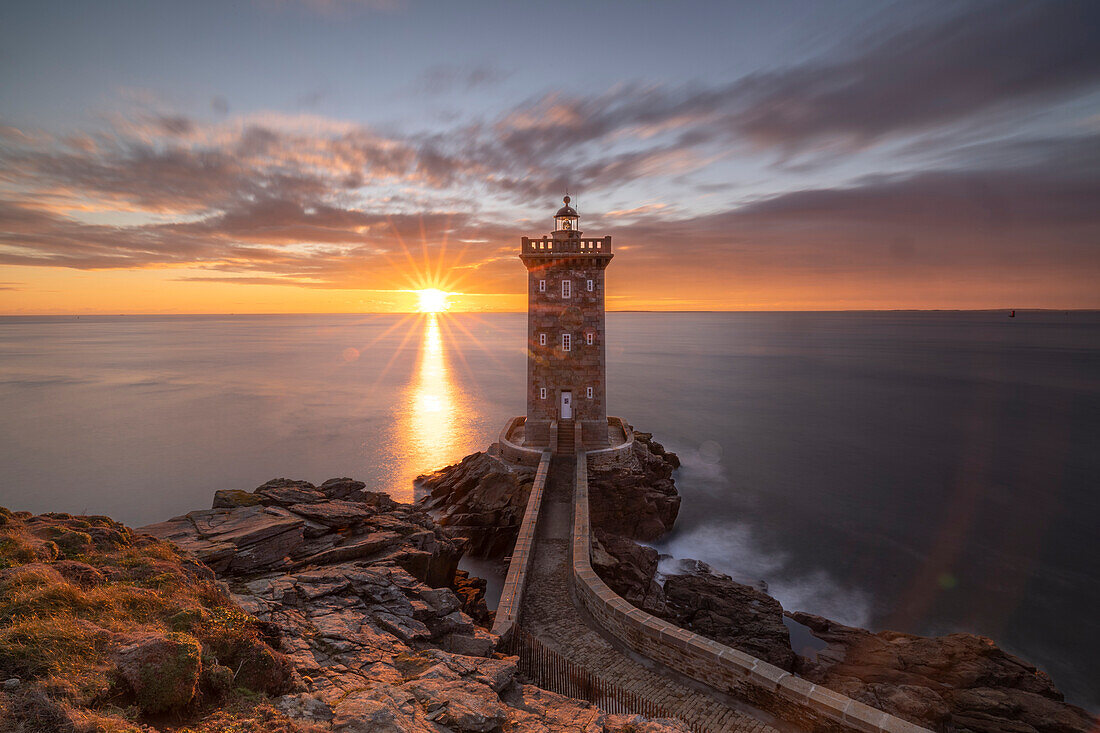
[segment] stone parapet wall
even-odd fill
[[[588,459],[593,468],[609,469],[621,463],[629,458],[633,453],[634,435],[626,421],[619,417],[607,417],[608,425],[618,428],[625,438],[621,444],[615,444],[610,447],[587,451]]]
[[[612,251],[612,236],[597,238],[572,237],[568,238],[556,238],[551,236],[539,238],[521,237],[521,255],[542,255],[559,256],[563,253],[570,253],[586,255],[610,255]]]
[[[532,466],[538,466],[545,448],[535,448],[519,445],[512,441],[511,436],[517,427],[525,422],[525,416],[518,416],[508,422],[499,435],[498,441],[500,456],[504,461],[514,464]]]
[[[492,632],[502,637],[507,637],[514,625],[518,622],[526,579],[533,555],[533,547],[539,512],[551,461],[551,450],[544,450],[541,455],[533,484],[528,499],[524,515],[511,556],[510,564],[497,609]]]
[[[577,454],[574,501],[574,523],[572,543],[573,589],[584,608],[611,635],[635,651],[689,677],[720,691],[748,701],[780,718],[815,731],[862,731],[870,733],[917,733],[926,729],[814,684],[750,655],[675,626],[638,609],[612,591],[595,573],[590,564],[591,531],[588,507],[587,455],[582,451]]]

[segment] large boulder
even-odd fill
[[[653,548],[639,544],[628,538],[596,529],[591,554],[592,567],[610,588],[637,607],[659,615],[664,609],[664,597],[662,588],[656,581],[659,556]]]
[[[482,451],[468,456],[459,463],[418,478],[420,486],[429,492],[421,505],[432,514],[448,536],[465,538],[467,554],[476,557],[499,559],[511,553],[523,519],[535,472],[529,467],[511,465]]]
[[[153,714],[180,709],[188,705],[196,695],[202,668],[202,647],[194,637],[183,633],[142,633],[122,637],[114,656],[118,677],[134,694],[137,704],[145,714]]]
[[[745,652],[788,671],[793,668],[795,661],[788,630],[783,621],[783,608],[779,602],[755,588],[735,582],[728,576],[709,573],[668,575],[664,581],[665,618],[683,628]]]
[[[607,468],[592,467],[588,473],[591,526],[608,532],[643,541],[657,540],[671,530],[678,514],[681,500],[672,477],[673,471],[680,466],[678,457],[653,440],[650,433],[635,432],[632,452],[626,461]]]

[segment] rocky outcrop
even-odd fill
[[[658,552],[633,540],[657,540],[672,529],[681,502],[672,475],[680,463],[678,457],[652,438],[652,434],[635,431],[632,459],[617,467],[589,470],[590,508],[594,530],[592,561],[594,569],[614,591],[638,607],[679,626],[741,650],[789,671],[795,663],[781,605],[766,594],[711,571],[705,564],[695,562],[695,572],[658,577]]]
[[[793,669],[795,662],[788,631],[783,621],[783,610],[779,602],[757,589],[733,581],[729,576],[716,573],[704,563],[692,561],[679,563],[686,572],[677,574],[658,574],[658,552],[619,535],[613,535],[597,530],[592,555],[593,568],[614,591],[637,607],[683,628],[745,652],[788,671]]]
[[[480,626],[463,608],[484,609],[484,583],[454,570],[463,543],[447,536],[419,506],[397,504],[385,496],[364,491],[361,483],[339,478],[315,487],[305,482],[276,480],[250,493],[218,492],[216,509],[193,513],[146,528],[213,562],[233,590],[235,602],[261,622],[302,681],[304,689],[278,698],[275,706],[286,715],[321,729],[351,733],[372,731],[465,732],[516,730],[607,733],[683,731],[680,726],[605,714],[596,707],[525,684],[517,677],[516,660],[494,654],[498,639]]]
[[[658,615],[664,614],[664,596],[662,588],[656,581],[659,554],[654,549],[637,543],[625,537],[598,529],[594,533],[591,551],[591,563],[595,571],[614,591],[637,607]]]
[[[757,589],[735,582],[727,576],[707,573],[666,576],[664,583],[665,618],[676,625],[752,655],[788,671],[793,668],[795,661],[787,628],[783,622],[783,608],[779,602]]]
[[[399,505],[384,493],[366,491],[362,482],[344,478],[329,480],[317,487],[307,482],[275,478],[251,492],[217,491],[212,509],[193,512],[142,528],[151,534],[172,541],[192,553],[221,576],[237,577],[354,560],[394,563],[433,587],[450,583],[462,553],[462,545],[448,538],[425,513],[409,505]]]
[[[1078,733],[1093,730],[1097,722],[1085,711],[1066,702],[1047,674],[999,648],[988,638],[967,634],[927,637],[889,631],[874,633],[801,612],[786,614],[828,645],[812,660],[793,653],[780,603],[755,587],[740,584],[697,561],[680,561],[681,574],[657,574],[657,551],[621,537],[598,532],[593,551],[593,567],[614,591],[635,605],[678,626],[750,654],[832,690],[930,729],[942,731],[1037,733]]]
[[[797,612],[790,617],[810,628],[816,636],[829,644],[813,661],[801,657],[796,670],[809,680],[896,715],[938,730],[966,730],[982,733],[998,731],[1060,733],[1091,730],[1096,723],[1085,711],[1067,703],[1046,673],[997,647],[991,639],[971,634],[952,634],[940,637],[924,637],[892,631],[876,632],[845,626],[815,615]]]
[[[417,478],[419,485],[430,493],[421,502],[421,507],[430,512],[448,537],[465,539],[467,554],[476,557],[499,559],[509,554],[514,546],[534,479],[535,469],[508,464],[484,452],[468,455],[459,463]]]
[[[419,504],[433,516],[448,537],[464,539],[466,553],[475,557],[499,559],[508,555],[513,548],[525,511],[535,472],[533,468],[506,463],[490,453],[480,452],[468,456],[459,463],[417,478],[419,485],[429,493]],[[610,469],[589,471],[591,512],[594,525],[612,534],[643,540],[657,539],[672,528],[681,503],[671,475],[679,465],[678,457],[652,439],[652,434],[636,432],[633,450],[628,460]]]
[[[671,529],[680,504],[671,474],[680,462],[648,434],[635,432],[635,453],[630,463],[615,469],[589,470],[590,503],[594,529],[592,564],[597,573],[617,593],[636,606],[681,627],[750,654],[838,692],[921,725],[942,731],[999,731],[1055,733],[1090,730],[1097,723],[1083,710],[1067,703],[1045,673],[998,648],[990,639],[964,633],[932,638],[892,632],[873,633],[802,613],[787,614],[828,644],[813,661],[793,653],[781,604],[758,588],[740,584],[697,561],[681,560],[678,573],[658,573],[658,552],[633,540],[655,541]]]
[[[487,583],[485,579],[470,575],[466,570],[456,570],[451,586],[462,603],[462,610],[471,616],[476,623],[487,628],[491,627],[494,613],[488,610],[485,598]]]
[[[634,432],[633,450],[629,460],[610,468],[590,468],[588,476],[589,488],[590,515],[593,526],[606,532],[644,541],[651,541],[659,538],[671,530],[679,511],[680,499],[672,477],[673,471],[680,466],[678,457],[653,440],[650,433]]]

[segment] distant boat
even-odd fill
[[[1016,317],[1016,311],[1014,310],[1012,310],[1009,315],[1010,318],[1012,318]]]

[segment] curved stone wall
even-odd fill
[[[607,417],[608,425],[616,427],[622,432],[624,439],[622,443],[610,447],[587,451],[588,458],[592,463],[594,467],[609,468],[629,457],[633,450],[634,437],[629,425],[621,417]],[[581,453],[578,448],[578,455]]]
[[[511,435],[516,428],[525,422],[526,416],[519,416],[511,419],[500,432],[498,439],[501,458],[506,461],[514,464],[534,466],[538,465],[545,449],[521,446],[511,441]]]
[[[544,448],[521,445],[513,441],[511,436],[518,427],[525,424],[526,416],[519,416],[511,419],[500,432],[497,443],[500,457],[507,462],[519,465],[538,466]],[[628,458],[632,452],[634,440],[632,431],[626,421],[618,417],[607,417],[608,424],[619,429],[624,437],[622,443],[605,448],[587,451],[589,458],[593,465],[608,468]],[[556,421],[552,421],[549,430],[548,446],[556,446]],[[578,431],[577,450],[581,450],[583,446]]]
[[[574,501],[574,522],[572,555],[574,590],[583,606],[606,631],[633,650],[693,679],[745,700],[781,718],[816,731],[864,731],[874,733],[917,733],[926,729],[814,684],[750,655],[680,628],[638,609],[615,593],[597,576],[590,564],[591,531],[588,508],[587,455],[582,450],[577,456]]]

